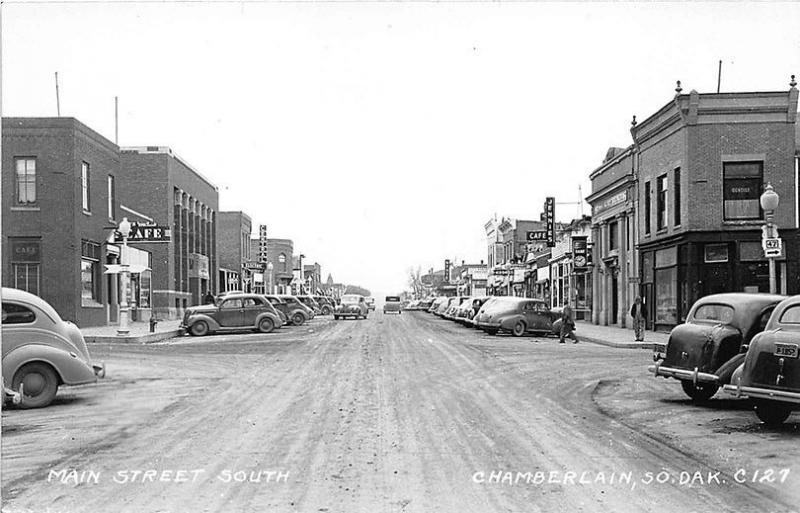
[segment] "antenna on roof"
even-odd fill
[[[721,76],[722,60],[719,60],[718,67],[718,76],[717,93],[720,93],[721,80]]]
[[[58,76],[58,72],[55,72],[55,87],[57,106],[57,116],[60,117],[60,104],[59,91]]]
[[[115,96],[115,144],[119,145],[118,144],[118,98],[119,97]]]
[[[584,210],[583,203],[584,203],[582,195],[582,188],[581,184],[578,184],[579,198],[579,204],[580,216],[582,219],[584,214]]]

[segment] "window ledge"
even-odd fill
[[[9,209],[12,211],[41,211],[40,207],[36,206],[13,206]]]
[[[86,308],[92,308],[99,309],[104,308],[104,305],[100,303],[94,302],[83,302],[82,300],[81,307]]]
[[[765,221],[759,220],[753,219],[755,220],[723,220],[723,225],[730,226],[761,226],[765,224]]]
[[[93,215],[92,214],[91,211],[83,210],[83,214],[89,216]]]
[[[657,236],[664,235],[668,233],[668,229],[667,228],[664,228],[657,230],[656,233]]]

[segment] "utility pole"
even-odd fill
[[[58,76],[58,72],[55,72],[55,87],[57,106],[57,116],[60,117],[60,104],[59,89]]]

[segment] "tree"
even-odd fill
[[[422,298],[424,294],[424,287],[422,281],[421,271],[421,267],[417,265],[417,268],[410,267],[408,270],[409,277],[409,281],[408,283],[415,298]]]

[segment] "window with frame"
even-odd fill
[[[619,232],[619,228],[618,221],[613,221],[608,223],[608,246],[609,252],[613,251],[618,250],[619,246],[618,242]]]
[[[759,220],[762,216],[760,204],[760,196],[762,192],[763,176],[763,162],[723,162],[723,202],[724,220]]]
[[[16,177],[16,200],[19,205],[31,205],[37,203],[36,176],[36,159],[31,157],[20,157],[15,159]]]
[[[100,245],[91,241],[84,240],[82,243],[81,268],[81,300],[82,306],[92,306],[100,303]]]
[[[644,211],[645,209],[644,218],[644,226],[645,234],[650,234],[651,230],[651,184],[649,181],[644,183]]]
[[[656,186],[657,190],[656,207],[657,205],[657,230],[661,230],[667,228],[667,217],[668,183],[667,174],[657,177]]]
[[[13,283],[14,288],[29,292],[35,295],[40,295],[40,264],[36,263],[12,263]]]
[[[674,194],[673,204],[674,210],[674,224],[677,226],[681,224],[681,168],[677,166],[674,170],[673,186]]]
[[[107,188],[108,186],[108,202],[107,206],[108,210],[108,220],[116,220],[116,209],[115,186],[115,177],[112,175],[108,175]]]
[[[89,164],[85,162],[82,162],[81,173],[82,204],[83,212],[91,212],[90,197],[90,173]]]

